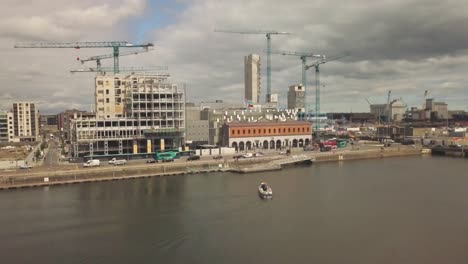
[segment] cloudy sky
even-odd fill
[[[262,55],[262,90],[266,91],[265,71],[266,67],[266,39],[264,35],[245,35],[216,33],[214,29],[265,29],[292,32],[290,36],[272,36],[272,46],[276,50],[313,52],[331,57],[345,52],[350,53],[348,57],[321,66],[322,111],[368,111],[367,98],[373,103],[385,103],[388,90],[392,90],[392,98],[402,98],[410,106],[422,106],[424,90],[429,90],[429,96],[448,103],[450,109],[468,110],[468,3],[460,0],[382,0],[378,1],[362,0],[341,1],[337,0],[297,0],[293,1],[273,0],[113,0],[3,0],[0,12],[0,109],[9,109],[14,100],[31,100],[39,102],[42,113],[52,113],[72,108],[90,109],[94,99],[93,73],[70,74],[70,70],[84,67],[77,58],[111,53],[111,49],[13,49],[14,43],[36,41],[62,42],[122,40],[133,43],[154,42],[155,50],[149,53],[121,58],[121,66],[168,66],[173,80],[186,83],[188,100],[197,102],[221,99],[232,102],[239,102],[243,99],[244,79],[243,65],[244,55],[255,53]],[[280,103],[285,106],[287,86],[301,82],[301,66],[299,57],[272,55],[272,92],[280,94]],[[308,71],[310,102],[314,102],[314,71]],[[111,67],[112,60],[102,61]]]

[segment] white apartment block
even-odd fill
[[[8,111],[0,111],[0,142],[13,142],[14,132],[13,113]]]
[[[37,109],[35,104],[31,102],[14,102],[13,105],[13,136],[16,141],[37,141],[39,134],[39,113]]]
[[[245,57],[245,100],[254,103],[259,103],[260,101],[261,87],[260,56],[256,54],[251,54]]]

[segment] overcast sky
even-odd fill
[[[93,73],[69,74],[70,70],[84,67],[77,58],[111,53],[111,49],[13,49],[15,42],[39,41],[62,42],[123,40],[133,43],[154,42],[156,51],[121,58],[121,66],[167,65],[173,79],[186,84],[189,101],[205,101],[219,99],[232,102],[242,102],[244,91],[244,55],[257,52],[262,58],[262,100],[266,90],[266,37],[262,35],[245,35],[216,33],[214,29],[267,29],[292,32],[290,36],[272,36],[273,50],[312,52],[332,57],[347,52],[348,57],[321,65],[322,111],[368,111],[367,97],[372,103],[385,103],[388,90],[392,90],[392,98],[402,98],[410,106],[422,106],[424,90],[429,90],[429,96],[449,104],[449,109],[468,110],[468,2],[445,0],[382,0],[378,1],[358,0],[343,1],[333,0],[322,1],[304,0],[287,1],[267,0],[238,0],[234,1],[212,0],[82,0],[78,1],[54,0],[3,0],[0,12],[0,109],[9,109],[14,100],[30,100],[38,102],[42,113],[53,113],[72,108],[89,110],[94,101]],[[272,55],[272,93],[280,93],[280,105],[286,105],[287,86],[301,82],[301,63],[299,57]],[[314,102],[314,71],[308,71],[309,102]],[[102,61],[110,66],[113,60]],[[87,66],[95,66],[91,61]]]

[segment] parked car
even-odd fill
[[[241,156],[244,158],[252,158],[253,156],[253,154],[251,153],[246,153]]]
[[[415,143],[416,142],[412,139],[405,139],[400,143],[403,145],[414,145]]]
[[[265,156],[262,152],[258,152],[253,155],[256,157],[261,157]]]
[[[198,155],[192,155],[188,157],[187,160],[188,161],[200,160],[200,156]]]
[[[128,160],[123,159],[119,160],[115,158],[112,158],[109,162],[109,164],[116,165],[125,165],[127,161]]]
[[[219,160],[223,159],[223,156],[221,155],[217,155],[212,157],[214,158],[212,159]]]
[[[176,160],[174,158],[171,157],[161,160],[161,162],[173,162]]]
[[[98,160],[88,160],[87,162],[83,164],[83,167],[93,167],[100,166],[100,161]]]
[[[23,169],[31,169],[32,167],[32,166],[27,164],[23,164],[18,168]]]
[[[312,145],[306,145],[308,146],[304,146],[303,149],[305,151],[312,151],[316,150],[316,147]]]
[[[329,145],[325,145],[319,149],[321,150],[319,151],[324,152],[331,151],[332,149],[333,148]]]
[[[279,154],[282,155],[286,155],[287,153],[287,152],[285,149],[284,151],[280,151]]]
[[[154,159],[150,159],[152,160],[147,160],[146,163],[156,163],[158,162]]]

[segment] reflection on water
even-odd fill
[[[468,176],[462,173],[466,168],[466,160],[424,157],[416,157],[319,164],[308,167],[295,167],[282,171],[252,174],[203,174],[28,189],[0,192],[0,245],[3,263],[248,263],[255,262],[284,263],[463,263],[468,257],[466,246],[468,242],[466,223],[468,216]],[[267,181],[274,191],[274,200],[263,200],[258,197],[257,188],[261,181]]]

